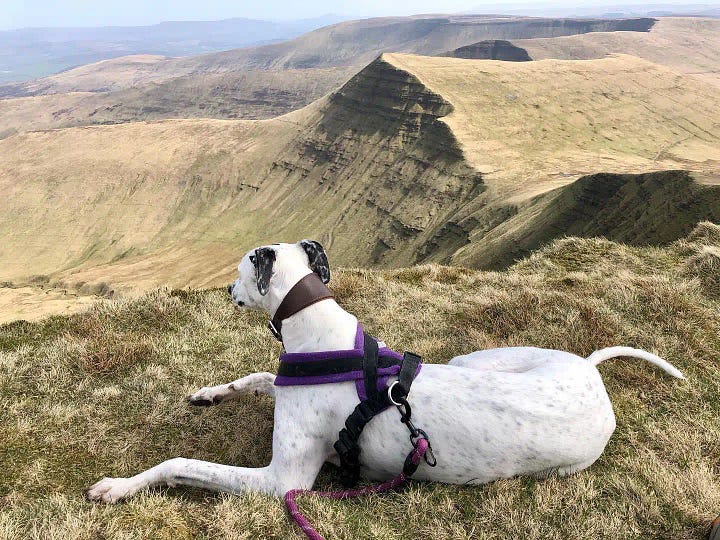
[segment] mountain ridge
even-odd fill
[[[584,61],[497,62],[384,53],[337,91],[302,109],[271,120],[176,120],[74,128],[14,135],[0,142],[0,152],[12,158],[0,164],[0,185],[10,196],[0,203],[0,232],[6,240],[0,249],[4,280],[18,285],[39,282],[86,292],[132,292],[165,283],[177,287],[212,286],[226,282],[241,252],[257,244],[311,236],[322,241],[338,265],[394,267],[423,262],[441,262],[485,268],[504,267],[561,233],[536,236],[531,229],[538,216],[558,214],[552,206],[562,192],[573,201],[573,182],[599,171],[649,173],[665,169],[687,169],[696,180],[709,183],[720,159],[720,113],[707,103],[715,88],[638,58],[623,56]],[[685,211],[686,220],[713,219],[713,215]],[[696,194],[696,181],[687,175],[683,190]],[[579,234],[608,234],[590,225]],[[664,243],[684,230],[653,239]]]
[[[635,28],[641,34],[654,27],[654,19],[636,19],[622,20],[592,19],[586,20],[485,16],[427,16],[394,17],[349,21],[317,30],[290,41],[278,44],[186,58],[144,60],[134,57],[108,61],[21,84],[0,86],[0,121],[0,130],[9,133],[37,129],[172,118],[202,117],[258,119],[270,118],[304,106],[338,88],[377,56],[385,52],[402,52],[427,55],[438,54],[486,39],[511,39],[572,34],[578,32]],[[55,97],[34,101],[13,102],[12,98],[40,96],[53,93]],[[95,95],[65,97],[67,92],[91,92]]]

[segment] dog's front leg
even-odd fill
[[[280,496],[289,490],[295,488],[311,488],[327,454],[326,443],[318,438],[306,437],[297,433],[292,433],[292,438],[287,440],[287,444],[273,445],[273,457],[269,466],[262,468],[243,468],[190,459],[178,458],[171,459],[130,478],[105,478],[88,488],[87,495],[90,500],[115,503],[151,486],[165,485],[172,486],[183,485],[237,494],[247,491],[254,491]]]
[[[275,391],[274,384],[275,378],[275,374],[264,372],[252,374],[241,378],[230,383],[215,386],[203,387],[188,398],[189,404],[199,406],[211,406],[227,400],[236,399],[242,395],[255,392],[275,396]]]

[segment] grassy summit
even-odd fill
[[[334,538],[416,538],[426,534],[439,538],[619,538],[702,538],[704,525],[720,510],[720,265],[720,226],[703,222],[688,237],[665,248],[634,248],[600,239],[564,238],[503,272],[485,272],[432,265],[390,271],[342,270],[330,282],[342,305],[362,319],[367,329],[397,349],[417,350],[429,362],[446,362],[452,355],[486,347],[527,344],[568,350],[583,355],[610,344],[636,346],[658,353],[682,370],[689,381],[675,381],[642,361],[618,358],[600,367],[617,414],[618,428],[604,454],[592,468],[567,478],[542,480],[515,478],[475,487],[413,483],[403,492],[348,502],[303,499],[300,504],[324,535]],[[273,403],[263,395],[197,411],[186,405],[183,397],[203,385],[225,382],[254,371],[274,370],[279,349],[265,328],[264,315],[233,309],[222,290],[188,291],[157,290],[135,300],[108,301],[78,315],[0,325],[0,524],[0,538],[298,538],[278,499],[256,495],[230,496],[186,489],[158,489],[114,507],[86,503],[82,490],[104,475],[130,475],[175,455],[255,467],[269,462]],[[320,486],[333,487],[336,477],[329,465],[318,480]]]

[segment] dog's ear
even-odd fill
[[[276,258],[276,251],[271,248],[259,248],[255,250],[254,255],[251,260],[255,267],[257,287],[259,292],[262,296],[266,295],[269,289],[269,283],[273,273],[273,268]]]
[[[330,281],[330,274],[329,263],[324,248],[319,242],[311,240],[301,240],[300,244],[306,253],[308,257],[311,270],[318,275],[323,283],[326,284]]]

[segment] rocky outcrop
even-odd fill
[[[481,175],[466,163],[455,136],[441,118],[452,111],[452,105],[440,96],[430,91],[416,78],[381,58],[373,62],[328,99],[316,123],[279,156],[265,181],[294,187],[288,190],[288,208],[298,200],[298,192],[314,199],[327,201],[317,218],[305,218],[318,223],[318,228],[336,249],[348,253],[347,262],[394,266],[418,258],[424,244],[457,208],[476,197],[484,188]]]

